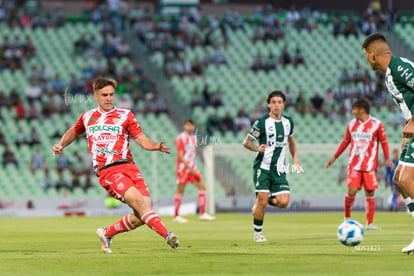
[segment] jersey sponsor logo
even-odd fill
[[[285,142],[275,142],[273,143],[269,142],[269,146],[280,147],[286,147],[287,145],[287,143]]]
[[[120,126],[110,125],[104,124],[102,125],[94,125],[88,126],[88,133],[92,135],[97,133],[104,132],[109,132],[114,134],[118,134],[118,135],[122,134],[122,127]]]
[[[268,131],[273,132],[274,131],[274,127],[272,126],[271,125],[268,129]]]
[[[402,73],[400,75],[403,79],[404,77],[407,82],[410,77],[411,77],[413,73],[412,72],[408,73],[409,72],[409,68],[404,68],[403,66],[399,65],[397,68],[397,69],[400,73],[402,70]]]
[[[97,156],[101,156],[105,154],[105,155],[112,154],[118,154],[118,152],[113,150],[110,150],[109,148],[102,146],[104,147],[97,146],[95,151]]]
[[[351,135],[353,139],[366,139],[371,140],[372,138],[372,134],[368,133],[360,132],[352,132]]]
[[[109,134],[102,134],[97,137],[93,136],[90,137],[90,138],[93,143],[98,143],[96,144],[103,143],[110,143],[114,142],[118,140],[118,136],[117,135]]]
[[[89,123],[97,121],[95,118],[91,118],[89,121]]]

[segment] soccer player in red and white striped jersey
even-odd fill
[[[349,154],[347,182],[348,190],[345,196],[345,220],[350,219],[351,211],[355,198],[356,193],[364,186],[366,198],[366,215],[367,221],[366,230],[380,230],[379,227],[373,224],[373,220],[375,211],[375,190],[378,189],[378,182],[376,173],[378,162],[378,157],[379,143],[381,145],[386,163],[391,169],[393,165],[389,158],[389,149],[385,131],[381,121],[369,115],[370,107],[368,100],[360,99],[353,103],[352,113],[355,118],[349,121],[344,138],[333,157],[327,163],[326,167],[329,168],[351,143],[351,148]]]
[[[199,220],[210,221],[215,219],[214,216],[207,214],[205,210],[206,202],[206,190],[202,176],[196,166],[196,161],[197,137],[193,134],[195,129],[194,123],[191,119],[187,119],[184,124],[184,131],[178,135],[176,139],[177,155],[177,163],[176,167],[177,181],[177,191],[174,198],[174,205],[175,211],[174,222],[181,223],[186,223],[188,219],[179,216],[179,211],[183,194],[187,183],[193,183],[199,191],[198,199],[200,215]]]
[[[53,148],[54,155],[61,153],[63,149],[74,141],[77,137],[85,132],[89,143],[89,147],[93,160],[93,164],[101,186],[113,197],[129,205],[132,209],[133,213],[125,216],[120,220],[111,226],[98,228],[96,232],[102,243],[102,249],[104,253],[112,253],[111,246],[113,236],[123,232],[134,230],[141,225],[145,224],[163,237],[172,248],[179,246],[179,242],[175,234],[167,230],[158,215],[152,211],[149,191],[140,172],[134,163],[129,147],[129,137],[133,139],[144,149],[150,151],[158,151],[170,154],[169,148],[165,146],[163,142],[157,143],[151,140],[144,135],[133,113],[129,110],[114,107],[114,95],[117,84],[115,80],[104,78],[97,78],[93,84],[94,97],[98,104],[97,108],[83,113],[75,124],[63,136],[59,144],[55,144]]]

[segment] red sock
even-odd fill
[[[344,208],[345,214],[345,218],[350,218],[351,214],[351,210],[355,199],[355,197],[349,197],[346,193],[345,198],[345,203]]]
[[[129,215],[126,215],[120,220],[116,223],[106,228],[105,235],[107,237],[112,237],[117,234],[124,232],[130,231],[136,229],[130,221]]]
[[[206,199],[205,191],[200,191],[198,197],[198,201],[199,205],[200,215],[203,215],[205,213]]]
[[[365,207],[366,211],[367,225],[369,225],[373,223],[373,221],[375,210],[375,197],[367,197],[366,199],[366,203]]]
[[[164,225],[161,220],[155,212],[151,211],[150,211],[146,213],[140,218],[147,224],[147,226],[155,231],[165,239],[167,235],[168,231]]]
[[[179,214],[179,211],[181,203],[182,195],[180,194],[176,194],[174,198],[174,204],[175,212],[175,216],[176,218]]]

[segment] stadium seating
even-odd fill
[[[226,52],[229,66],[207,66],[205,81],[201,78],[173,77],[170,80],[179,98],[188,105],[194,88],[200,91],[206,82],[211,92],[220,87],[225,105],[217,109],[196,107],[193,111],[193,116],[198,125],[204,125],[209,114],[214,112],[221,118],[227,111],[234,117],[241,106],[246,108],[248,114],[263,100],[266,92],[276,88],[284,89],[288,84],[292,91],[303,90],[308,101],[316,91],[323,93],[328,89],[337,85],[342,67],[353,68],[358,61],[364,69],[368,68],[360,47],[363,36],[346,38],[342,36],[334,37],[331,33],[330,23],[318,24],[318,30],[311,32],[300,32],[288,25],[285,30],[286,36],[285,41],[252,43],[251,38],[254,26],[246,25],[246,31],[229,31],[230,42]],[[10,29],[2,23],[0,27],[0,40],[6,35],[30,35],[36,46],[38,56],[27,61],[26,69],[35,64],[45,64],[49,72],[57,73],[67,82],[71,75],[96,62],[93,57],[89,58],[73,56],[73,43],[82,33],[95,34],[99,42],[103,41],[98,24],[76,22],[65,24],[61,29],[37,29],[33,31],[18,28]],[[31,149],[25,146],[19,148],[10,143],[11,148],[20,159],[20,168],[15,168],[12,164],[0,171],[0,192],[7,197],[52,197],[58,194],[52,189],[45,195],[42,190],[43,172],[31,173],[29,169]],[[63,133],[65,124],[72,124],[83,110],[94,107],[92,103],[84,104],[72,104],[70,115],[55,115],[49,120],[35,121],[22,120],[15,124],[13,118],[14,114],[2,109],[2,127],[9,143],[14,140],[18,126],[22,127],[27,135],[32,126],[37,129],[41,137],[41,143],[39,147],[46,157],[47,163],[53,168],[56,162],[51,153],[51,146],[55,141],[50,137],[56,132]],[[150,187],[151,192],[157,197],[172,197],[175,190],[175,165],[174,150],[171,156],[144,152],[137,146],[132,146],[132,152]],[[300,115],[291,108],[287,112],[295,120],[295,136],[298,143],[340,143],[347,123],[339,122],[332,123],[322,116]],[[315,158],[306,154],[301,160],[304,164],[307,183],[302,183],[291,174],[292,189],[297,195],[343,194],[343,187],[335,186],[338,169],[327,170],[322,179],[313,175],[314,170],[322,170],[326,161],[326,156]],[[260,72],[253,72],[248,68],[256,54],[260,53],[266,56],[270,53],[278,57],[285,43],[292,54],[298,46],[306,58],[307,66],[294,67],[289,65],[268,73]],[[174,140],[179,131],[167,115],[157,116],[150,114],[137,117],[147,135],[155,139],[163,139],[170,146],[174,147]],[[28,83],[28,70],[11,72],[7,70],[0,72],[0,79],[7,94],[14,87],[22,94]],[[251,188],[251,158],[244,158],[242,154],[237,160],[230,157],[228,161],[235,172],[245,180],[245,185]],[[378,110],[373,110],[372,114],[384,121],[390,143],[398,143],[400,138],[399,130],[393,130],[387,126],[389,110],[385,107]],[[246,133],[214,133],[218,140],[227,143],[241,143]],[[414,33],[412,24],[396,25],[396,33],[406,40],[407,44],[413,45],[411,37],[400,33]],[[207,48],[199,47],[185,50],[185,57],[191,61],[195,58],[202,58]],[[66,152],[70,156],[75,150],[85,155],[87,142],[83,139],[74,143]],[[105,192],[97,184],[97,179],[93,178],[97,188],[89,191],[88,196],[105,196]],[[162,67],[164,56],[160,52],[150,57],[158,67]],[[116,59],[116,65],[119,69],[125,64],[133,66],[127,58]],[[221,185],[216,185],[216,196],[223,196],[225,193]],[[51,178],[57,180],[56,170],[51,170]],[[195,196],[196,190],[190,187],[189,196]],[[67,173],[63,176],[70,182],[71,178]],[[73,196],[86,196],[77,192]],[[203,166],[198,159],[199,167],[203,170]],[[381,193],[387,193],[382,188]]]

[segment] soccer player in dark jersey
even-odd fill
[[[402,134],[402,151],[400,156],[399,163],[394,175],[394,183],[402,196],[411,216],[414,218],[414,116],[414,63],[410,60],[406,58],[393,56],[386,39],[381,33],[373,33],[366,37],[365,41],[363,42],[362,47],[365,51],[367,61],[373,70],[378,70],[385,73],[385,82],[388,90],[397,106],[401,111],[407,123],[403,129]],[[402,252],[408,254],[414,251],[414,239],[408,246],[402,249]]]
[[[134,162],[129,147],[129,137],[133,139],[144,149],[150,151],[158,151],[169,154],[169,148],[165,146],[163,142],[157,143],[151,140],[144,135],[133,113],[129,110],[114,107],[114,97],[117,84],[115,80],[104,78],[97,78],[93,84],[94,97],[99,107],[82,113],[78,120],[73,127],[66,131],[59,143],[54,145],[53,150],[54,155],[62,153],[63,149],[73,142],[77,137],[85,132],[87,137],[95,171],[99,179],[100,185],[113,197],[129,205],[134,212],[127,215],[111,226],[98,228],[96,232],[102,244],[103,253],[112,253],[111,246],[113,236],[120,233],[133,230],[144,224],[162,236],[172,248],[179,247],[179,242],[177,236],[166,228],[156,213],[152,211],[149,191],[140,172]]]
[[[285,163],[288,148],[294,160],[294,165],[296,173],[300,169],[295,140],[293,134],[294,124],[292,119],[282,114],[286,101],[286,97],[282,91],[274,91],[269,93],[266,99],[270,112],[261,118],[255,121],[250,131],[243,142],[243,146],[249,150],[257,153],[253,169],[253,182],[256,194],[256,202],[252,209],[253,213],[254,242],[267,242],[267,239],[263,236],[262,232],[265,210],[268,204],[282,208],[286,208],[290,200],[290,190],[286,175],[288,166]],[[257,141],[259,145],[255,145],[253,141]]]

